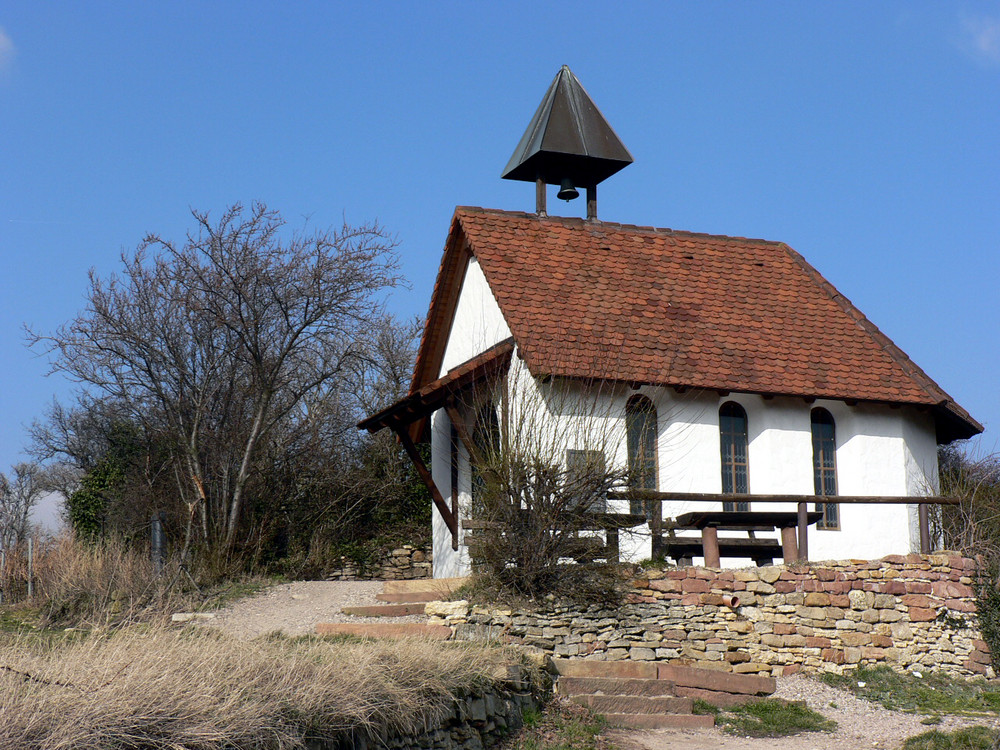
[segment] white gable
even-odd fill
[[[507,324],[477,260],[472,256],[467,265],[452,324],[438,377],[442,376],[452,369],[512,335]]]

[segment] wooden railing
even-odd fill
[[[653,539],[653,557],[657,554],[663,538],[663,502],[706,502],[715,503],[734,502],[773,503],[789,503],[797,505],[797,560],[808,560],[808,503],[862,504],[879,505],[901,504],[918,506],[921,553],[929,553],[931,545],[928,508],[932,505],[959,505],[961,500],[953,497],[931,496],[838,496],[755,494],[661,492],[648,490],[631,490],[609,494],[609,499],[640,501],[649,504],[651,517],[650,528]]]

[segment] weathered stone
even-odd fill
[[[782,572],[782,568],[778,566],[767,566],[759,569],[759,576],[761,580],[769,584],[772,584],[778,580]]]
[[[840,635],[840,639],[844,645],[852,647],[871,644],[871,636],[865,633],[849,632],[845,632]]]
[[[806,606],[819,607],[825,607],[831,604],[829,594],[821,592],[813,592],[805,595],[804,603]]]

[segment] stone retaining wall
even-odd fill
[[[987,647],[978,634],[972,585],[973,562],[952,553],[932,555],[892,555],[876,561],[836,561],[742,569],[690,568],[651,570],[635,582],[625,605],[612,609],[554,604],[535,612],[459,607],[435,620],[451,626],[460,640],[492,637],[533,646],[553,655],[604,660],[660,661],[746,673],[781,675],[803,670],[840,672],[858,665],[888,664],[900,670],[940,670],[951,674],[994,676]],[[739,597],[738,606],[726,606],[727,597]]]
[[[377,563],[362,568],[347,558],[341,558],[341,566],[333,570],[327,575],[327,580],[404,580],[428,578],[432,577],[432,546],[422,547],[411,545],[404,545],[400,548],[393,550]]]
[[[547,695],[532,690],[528,682],[519,676],[511,680],[463,697],[457,697],[444,715],[427,720],[427,728],[419,732],[407,734],[386,734],[375,736],[367,732],[358,732],[334,740],[310,743],[310,750],[466,750],[482,750],[493,745],[510,733],[520,728],[523,722],[522,715],[526,709],[539,709]]]

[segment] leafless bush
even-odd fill
[[[622,441],[612,427],[613,393],[596,393],[567,382],[540,384],[513,366],[510,379],[467,411],[479,411],[473,460],[472,517],[482,521],[470,548],[474,574],[481,588],[535,599],[550,594],[582,600],[614,600],[620,595],[622,578],[594,522],[595,515],[606,512],[608,492],[624,489],[628,479],[626,470],[614,464],[614,446]],[[493,430],[489,427],[490,408],[502,412]]]
[[[944,506],[935,516],[936,531],[947,549],[956,549],[977,562],[974,585],[980,632],[984,640],[989,644],[995,670],[1000,674],[1000,454],[977,455],[964,452],[957,448],[949,447],[941,450],[939,457],[939,471],[942,495],[960,498],[959,506]]]
[[[248,750],[306,748],[308,740],[335,739],[350,731],[414,731],[443,712],[455,694],[490,683],[499,668],[519,659],[510,651],[468,644],[445,644],[416,640],[350,643],[272,638],[242,643],[205,631],[130,630],[42,651],[0,641],[0,745],[7,750],[33,750],[121,748],[208,750],[239,747]]]
[[[31,531],[31,512],[47,489],[46,473],[35,463],[19,463],[14,466],[10,479],[0,471],[0,550],[12,549],[26,541]]]

